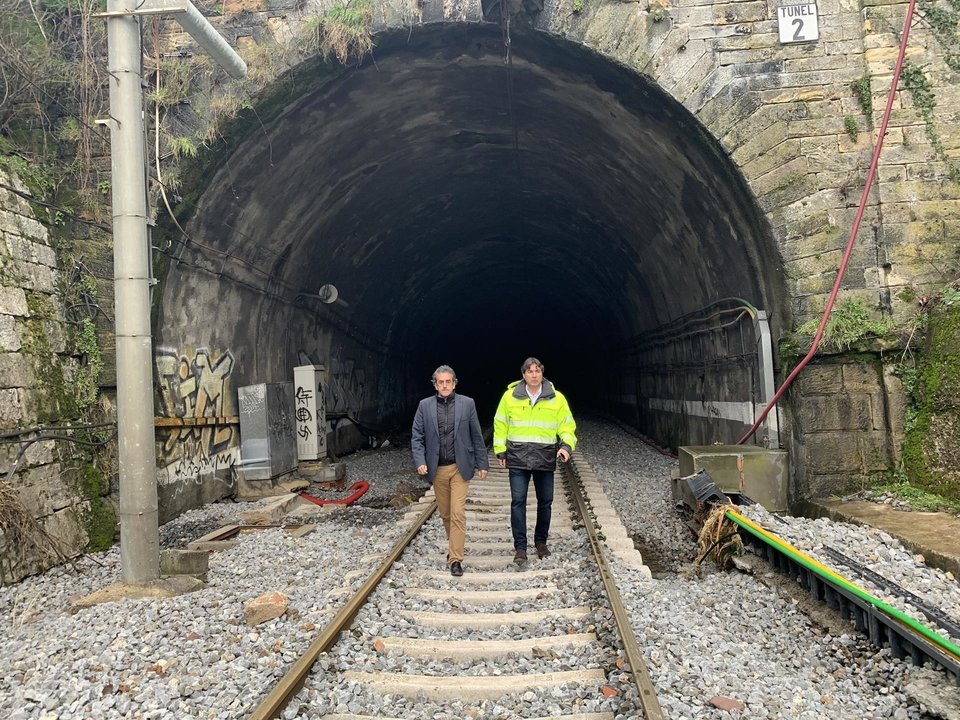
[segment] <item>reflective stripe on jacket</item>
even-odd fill
[[[540,394],[535,403],[531,403],[523,381],[511,383],[502,397],[495,415],[493,449],[497,457],[505,457],[509,467],[531,470],[554,470],[556,465],[556,453],[561,446],[573,453],[577,441],[575,433],[576,425],[565,397],[554,389],[551,383],[544,378]]]

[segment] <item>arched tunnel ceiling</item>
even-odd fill
[[[312,72],[298,72],[281,111],[248,134],[204,189],[192,213],[187,232],[207,245],[240,257],[271,257],[272,270],[285,286],[311,291],[333,282],[346,304],[337,311],[367,335],[429,367],[452,356],[440,350],[474,342],[478,334],[525,341],[508,347],[511,372],[527,354],[570,353],[571,337],[589,348],[608,347],[721,297],[736,295],[768,308],[782,298],[780,264],[775,246],[745,184],[721,150],[686,110],[641,76],[571,43],[537,33],[514,33],[510,66],[497,26],[435,26],[381,36],[373,59],[343,71],[315,62]]]

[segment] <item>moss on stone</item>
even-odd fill
[[[79,517],[85,529],[88,537],[88,542],[85,550],[89,552],[101,551],[110,548],[113,544],[116,531],[117,520],[116,515],[111,505],[105,501],[104,497],[108,491],[108,481],[93,463],[88,463],[83,466],[79,481],[79,488],[84,497],[89,500],[88,506],[80,508]]]
[[[29,388],[34,397],[37,419],[41,423],[59,421],[65,418],[77,418],[80,413],[80,408],[75,394],[68,385],[64,375],[60,357],[50,347],[44,327],[47,316],[42,314],[42,301],[37,298],[38,293],[27,293],[28,306],[34,315],[24,320],[21,326],[21,339],[23,351],[34,358],[35,370],[35,380]]]
[[[915,486],[951,499],[960,499],[960,474],[957,470],[960,465],[960,427],[960,304],[935,307],[931,314],[925,346],[917,368],[916,379],[911,396],[912,406],[909,411],[902,453],[903,470],[907,479]]]

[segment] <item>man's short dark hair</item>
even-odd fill
[[[457,377],[455,371],[448,365],[441,365],[434,371],[431,380],[431,384],[436,384],[436,380],[439,373],[447,373],[451,374],[455,385],[457,381]]]
[[[540,368],[541,373],[545,372],[543,363],[534,357],[528,357],[523,363],[521,369],[522,373],[526,372],[531,366],[536,365]]]

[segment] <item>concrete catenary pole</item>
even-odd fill
[[[108,54],[111,148],[118,432],[119,458],[119,508],[122,578],[125,583],[141,584],[159,579],[159,543],[152,374],[152,348],[149,289],[150,267],[145,162],[140,18],[136,14],[137,0],[108,0]]]
[[[144,15],[174,14],[198,44],[235,77],[246,75],[246,64],[188,0],[108,0],[107,11],[101,15],[107,19],[110,117],[111,144],[118,436],[120,485],[119,490],[122,580],[129,584],[146,584],[159,578],[159,538],[154,425],[153,363],[149,289],[151,256],[149,243],[143,108],[142,41],[140,18]]]

